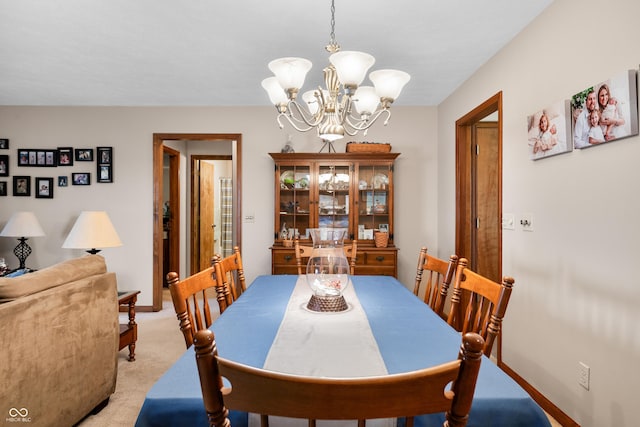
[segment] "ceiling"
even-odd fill
[[[305,57],[314,63],[303,89],[310,89],[322,84],[322,69],[329,63],[324,48],[330,40],[330,0],[187,0],[0,0],[0,105],[141,106],[264,106],[270,103],[261,85],[262,79],[271,75],[266,65],[270,60],[285,56]],[[554,0],[335,0],[335,38],[344,50],[360,50],[377,57],[372,69],[395,68],[408,72],[413,76],[394,105],[417,106],[437,105],[505,45]]]

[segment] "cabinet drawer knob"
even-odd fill
[[[286,262],[288,262],[292,260],[293,256],[291,255],[285,255],[284,258]]]
[[[384,261],[385,257],[380,255],[376,257],[376,260],[380,262]]]

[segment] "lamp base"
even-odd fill
[[[321,312],[339,312],[347,310],[348,306],[343,296],[327,296],[323,297],[312,295],[307,305],[307,309],[312,311]]]
[[[26,242],[27,238],[23,237],[17,239],[21,242],[14,248],[13,252],[19,260],[19,269],[25,269],[25,264],[26,258],[32,253],[32,249],[30,247]]]

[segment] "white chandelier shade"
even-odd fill
[[[353,51],[342,51],[332,54],[329,58],[330,63],[334,66],[339,80],[345,87],[350,86],[359,86],[364,79],[369,68],[375,63],[375,59],[373,56],[363,52]]]
[[[374,86],[361,86],[369,70],[375,62],[375,58],[369,54],[357,51],[341,51],[334,38],[334,4],[332,0],[332,21],[331,42],[325,49],[331,53],[328,66],[323,69],[325,86],[302,93],[302,101],[298,102],[298,94],[302,89],[307,74],[312,67],[312,62],[304,58],[286,57],[269,62],[268,67],[275,75],[262,81],[262,85],[278,112],[277,121],[281,129],[284,128],[283,118],[295,129],[301,132],[305,132],[315,128],[320,138],[327,143],[342,138],[345,134],[353,136],[362,131],[366,136],[366,131],[383,115],[385,115],[384,126],[389,122],[391,105],[399,96],[403,88],[410,81],[410,75],[402,71],[386,69],[370,72],[369,77]],[[329,151],[334,148],[328,143]]]

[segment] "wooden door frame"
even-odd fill
[[[169,140],[198,141],[207,141],[214,142],[222,140],[232,141],[233,175],[233,190],[234,230],[233,235],[234,245],[241,246],[242,238],[241,206],[242,184],[241,179],[242,161],[241,157],[242,147],[242,134],[238,134],[166,133],[153,133],[153,156],[152,160],[153,180],[153,255],[152,259],[153,265],[152,281],[153,297],[152,311],[158,311],[162,310],[162,289],[164,280],[162,276],[163,254],[163,220],[162,216],[163,176],[163,153],[164,141]]]
[[[498,167],[499,171],[498,182],[498,203],[501,218],[502,214],[502,101],[502,92],[499,92],[456,121],[456,222],[455,247],[456,253],[461,257],[470,258],[473,253],[471,246],[471,230],[475,223],[472,210],[473,197],[472,182],[472,152],[471,148],[472,138],[472,126],[494,112],[498,113],[497,125],[498,129]],[[502,232],[500,228],[500,237],[498,241],[498,253],[499,273],[502,278]],[[497,355],[499,365],[502,359],[501,348],[501,333],[498,338]]]
[[[218,155],[195,154],[190,156],[189,162],[190,166],[190,181],[191,185],[190,194],[190,229],[189,233],[190,239],[190,253],[192,254],[190,262],[190,271],[192,274],[197,270],[196,261],[193,256],[194,252],[197,252],[196,248],[199,243],[195,235],[195,229],[194,225],[196,222],[194,206],[195,208],[197,194],[194,192],[196,176],[194,167],[197,161],[208,160],[222,160],[226,161],[230,160],[233,161],[233,156]]]

